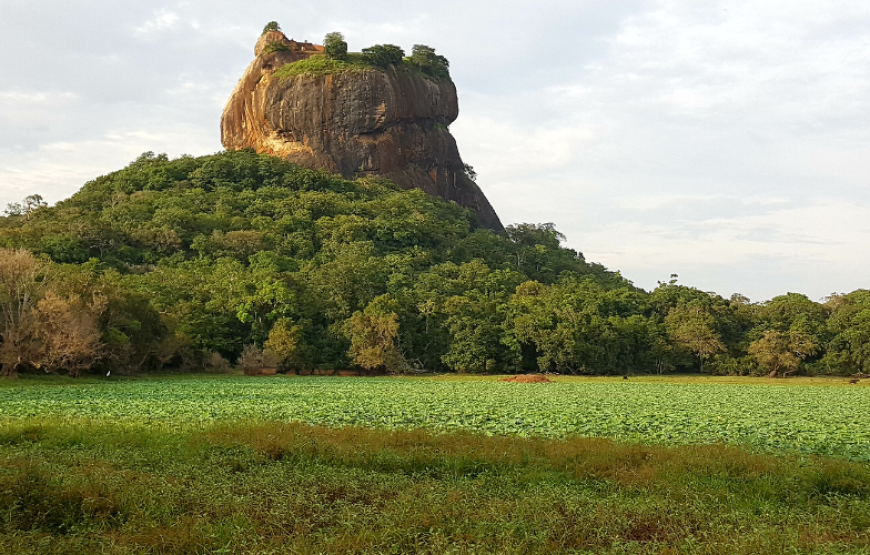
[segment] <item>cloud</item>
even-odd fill
[[[264,23],[277,19],[294,38],[320,39],[327,31],[343,31],[354,49],[377,43],[430,44],[449,57],[463,113],[451,127],[465,160],[477,169],[481,186],[505,222],[554,222],[575,247],[647,287],[677,271],[684,282],[727,293],[737,289],[758,300],[792,289],[815,296],[867,285],[862,245],[870,244],[870,166],[870,4],[850,1],[760,0],[755,2],[667,0],[604,2],[589,0],[543,0],[534,6],[515,0],[494,3],[408,0],[397,10],[395,2],[342,0],[318,5],[291,0],[239,3],[233,0],[195,0],[132,4],[93,0],[12,2],[0,20],[0,129],[0,206],[36,192],[55,200],[72,194],[87,180],[125,165],[143,151],[206,154],[219,149],[218,123],[222,106],[251,57],[254,43]]]
[[[160,9],[149,19],[140,25],[134,28],[133,33],[137,38],[148,40],[152,40],[158,35],[162,34],[167,31],[171,31],[180,28],[180,16],[176,13],[164,9]]]
[[[25,196],[36,193],[41,194],[48,202],[53,203],[68,197],[85,183],[97,177],[122,168],[146,151],[163,152],[176,156],[192,152],[203,155],[216,151],[221,147],[203,129],[171,126],[162,128],[158,127],[136,130],[110,130],[103,136],[93,140],[46,143],[32,152],[21,153],[12,156],[0,149],[0,206],[21,200]]]

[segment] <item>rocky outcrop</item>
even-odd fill
[[[403,68],[349,70],[323,75],[299,75],[281,79],[274,76],[275,71],[286,64],[306,58],[322,50],[317,46],[288,40],[281,32],[273,31],[262,36],[255,50],[256,56],[237,85],[223,113],[221,127],[223,146],[228,149],[252,148],[259,152],[275,155],[309,168],[323,168],[349,179],[370,175],[386,177],[405,189],[419,188],[430,194],[475,210],[482,225],[497,230],[503,229],[499,218],[480,189],[467,175],[455,141],[446,127],[458,118],[458,101],[455,87],[451,80],[430,78]],[[288,48],[271,52],[268,43],[280,42]]]

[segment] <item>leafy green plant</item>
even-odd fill
[[[431,77],[449,79],[449,61],[443,56],[437,54],[434,48],[424,45],[414,45],[411,56],[405,59],[409,64]]]
[[[362,49],[362,52],[368,62],[376,67],[386,68],[392,65],[397,65],[401,64],[405,54],[404,50],[395,45],[387,44],[382,45],[375,45],[371,47]]]
[[[277,41],[272,41],[265,46],[263,50],[263,54],[268,54],[276,52],[282,52],[289,51],[289,49],[283,42]]]

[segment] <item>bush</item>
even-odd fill
[[[324,52],[328,58],[335,60],[347,60],[348,46],[342,34],[338,32],[333,32],[327,34],[324,40]]]
[[[238,360],[238,365],[245,375],[258,375],[264,368],[262,359],[263,351],[258,347],[254,345],[245,346],[241,355]]]
[[[362,50],[365,60],[372,65],[379,67],[386,68],[392,65],[397,65],[401,63],[405,55],[405,51],[396,45],[386,44],[384,45],[376,45]]]
[[[283,42],[277,41],[272,41],[265,46],[263,50],[263,54],[268,54],[281,51],[289,51],[289,49]]]
[[[223,373],[230,370],[230,363],[222,356],[218,353],[212,351],[208,356],[205,362],[206,369],[212,372]]]
[[[267,370],[271,370],[270,374],[274,374],[282,359],[271,349],[264,350],[254,345],[248,345],[244,347],[243,352],[239,359],[239,366],[245,374],[254,376],[263,374]]]

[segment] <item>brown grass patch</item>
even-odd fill
[[[500,382],[521,383],[553,383],[546,376],[538,374],[528,374],[524,375],[518,375],[499,379]]]

